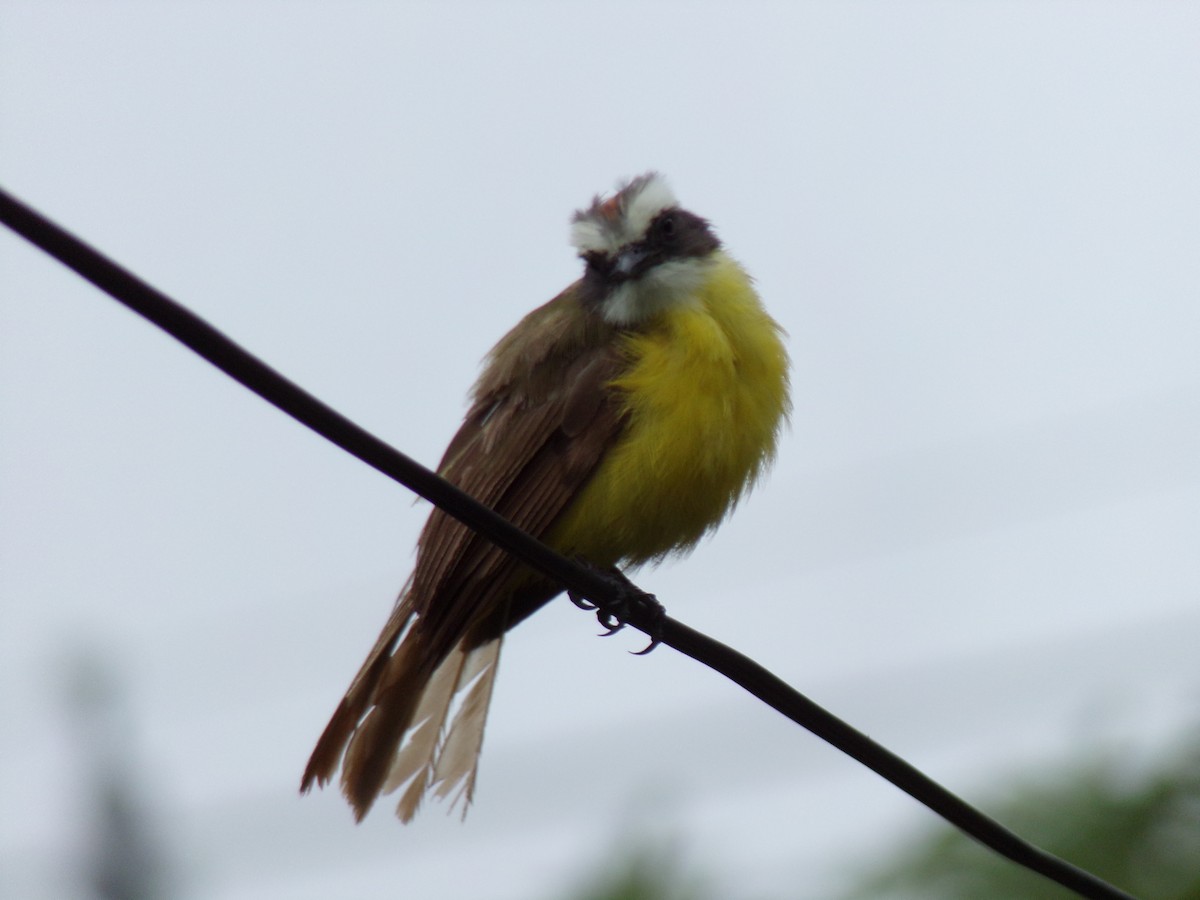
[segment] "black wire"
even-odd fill
[[[656,616],[652,609],[632,603],[616,582],[559,555],[436,475],[341,415],[262,362],[195,315],[0,188],[0,221],[108,294],[152,322],[256,394],[364,462],[421,495],[518,558],[562,583],[569,590],[605,606],[618,605],[625,622],[726,676],[764,702],[867,767],[981,843],[1022,866],[1048,878],[1086,898],[1134,900],[1129,894],[1023,840],[956,796],[894,754],[799,693],[757,663],[729,647],[670,618]]]

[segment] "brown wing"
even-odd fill
[[[625,424],[620,403],[608,387],[623,365],[615,330],[580,305],[575,285],[530,314],[495,347],[475,389],[473,405],[438,468],[442,475],[531,534],[542,537],[578,493]],[[419,538],[416,568],[389,621],[315,748],[302,781],[302,789],[330,780],[345,752],[344,787],[361,818],[378,793],[426,684],[441,661],[459,642],[480,643],[502,633],[507,626],[558,592],[555,587],[452,518],[435,509]]]
[[[472,410],[442,468],[442,475],[529,533],[541,538],[577,495],[621,429],[624,422],[619,402],[606,387],[618,374],[622,361],[612,341],[585,349],[570,359],[540,363],[556,369],[558,377],[530,390],[531,378],[524,378],[496,394],[488,393]],[[418,560],[410,593],[419,619],[416,626],[441,656],[473,629],[503,613],[502,607],[514,601],[514,592],[541,592],[546,600],[559,591],[503,551],[437,509],[431,515],[418,544]],[[480,641],[503,633],[503,622],[490,633],[479,635]]]

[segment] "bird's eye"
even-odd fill
[[[676,232],[676,221],[674,215],[665,215],[659,221],[659,231],[661,236],[669,238],[674,236]]]

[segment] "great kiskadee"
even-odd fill
[[[789,409],[787,358],[778,324],[766,313],[746,271],[725,252],[707,221],[681,208],[661,175],[649,173],[626,182],[609,200],[599,197],[572,218],[571,239],[585,265],[582,277],[549,302],[530,313],[492,349],[473,391],[471,408],[440,463],[439,474],[561,553],[604,567],[637,565],[690,549],[725,517],[771,461]],[[437,509],[420,534],[414,570],[378,640],[317,743],[303,777],[302,791],[328,782],[341,764],[343,789],[360,821],[379,795],[404,787],[396,814],[407,823],[427,792],[470,803],[503,634],[562,591],[554,584]]]

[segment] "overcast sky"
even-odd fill
[[[84,3],[0,1],[0,184],[150,280],[305,387],[412,456],[432,465],[458,423],[481,356],[521,316],[578,275],[566,231],[571,212],[625,177],[658,168],[689,208],[710,219],[790,335],[796,413],[770,480],[692,557],[638,576],[677,617],[741,649],[971,800],[1004,774],[1106,748],[1142,759],[1195,723],[1200,680],[1200,4],[1190,3],[283,3]],[[119,739],[184,896],[211,898],[551,898],[599,863],[622,833],[675,834],[724,883],[760,897],[825,898],[838,878],[932,818],[900,793],[669,648],[636,659],[637,635],[597,641],[595,622],[560,600],[507,640],[473,810],[463,825],[434,806],[403,828],[383,804],[359,827],[335,790],[301,799],[295,789],[312,744],[385,619],[427,510],[404,490],[306,431],[11,234],[0,235],[0,897],[76,898],[92,810],[89,756],[69,700],[81,665],[100,666],[122,690]]]

